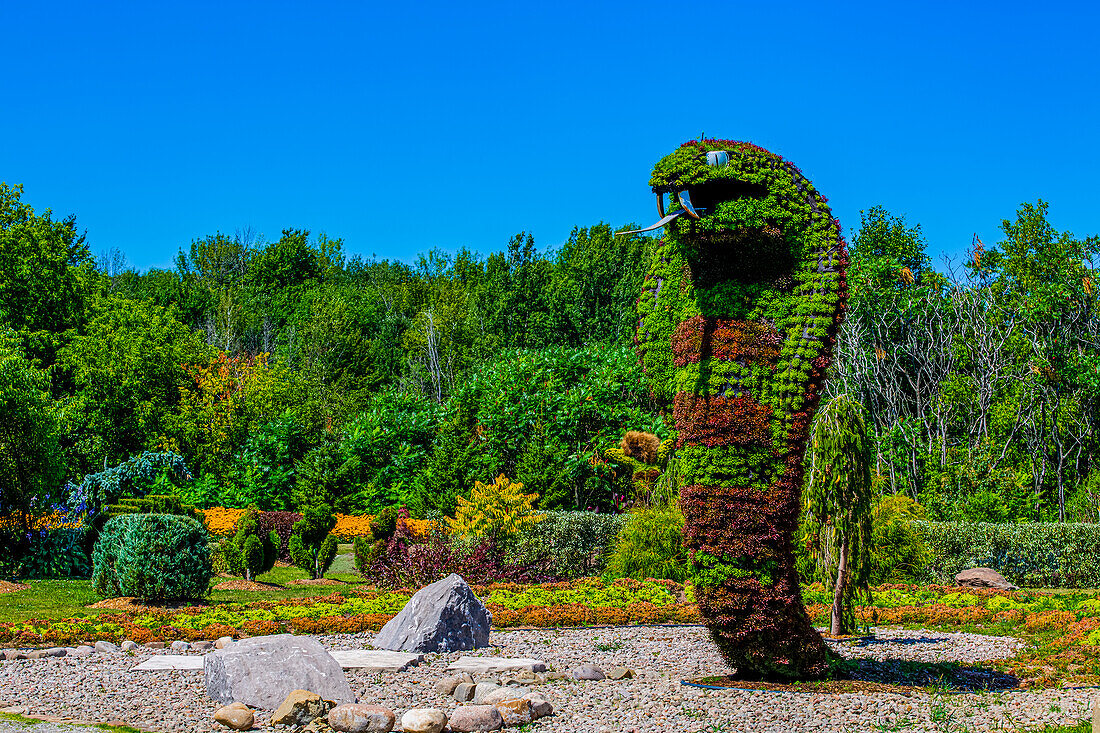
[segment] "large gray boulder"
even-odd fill
[[[958,586],[981,588],[990,588],[1002,590],[1018,590],[1017,586],[1013,585],[998,572],[990,568],[980,567],[964,570],[956,575],[955,580]]]
[[[238,702],[252,707],[274,711],[293,690],[307,690],[335,703],[354,703],[355,699],[341,666],[315,638],[282,634],[243,639],[204,656],[204,670],[207,695],[222,703]]]
[[[458,574],[452,574],[446,578],[423,588],[410,599],[400,613],[385,625],[374,640],[374,646],[387,650],[425,653],[467,650],[488,646],[492,616],[485,606],[474,594],[467,583]]]

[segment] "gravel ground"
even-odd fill
[[[492,636],[493,647],[472,654],[538,658],[562,672],[582,663],[632,667],[639,675],[630,681],[556,682],[536,686],[553,702],[556,714],[532,724],[530,731],[574,733],[789,731],[1000,731],[1076,722],[1087,715],[1095,689],[1012,690],[963,694],[912,692],[827,694],[736,690],[709,690],[681,685],[681,680],[729,672],[700,626],[497,631]],[[30,714],[82,720],[125,721],[136,727],[162,732],[223,730],[211,721],[217,705],[205,697],[202,672],[129,672],[130,668],[155,652],[143,649],[135,652],[0,662],[0,704],[26,706]],[[845,657],[892,661],[876,665],[879,671],[892,669],[897,660],[925,662],[963,661],[972,663],[1010,657],[1021,643],[1011,638],[883,628],[869,641],[835,645]],[[445,666],[462,654],[429,655],[424,664],[401,673],[370,674],[348,671],[349,683],[362,702],[385,705],[399,714],[412,707],[437,707],[450,712],[458,703],[433,693],[432,685],[445,674]],[[318,637],[330,650],[368,646],[371,634]],[[257,711],[257,726],[269,731],[267,712]]]

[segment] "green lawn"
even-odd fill
[[[84,580],[31,580],[25,582],[31,589],[0,594],[0,622],[15,622],[30,619],[56,619],[93,616],[104,610],[84,608],[89,604],[94,603],[100,599],[92,589],[90,581]]]
[[[31,587],[27,590],[0,594],[0,622],[16,622],[31,619],[53,620],[77,617],[88,617],[103,613],[111,613],[110,609],[95,609],[85,607],[102,599],[93,591],[90,580],[29,580],[24,582]],[[258,577],[258,581],[285,586],[281,589],[272,589],[261,591],[212,591],[206,600],[207,604],[240,603],[328,595],[341,589],[339,585],[301,586],[286,586],[290,581],[308,578],[308,573],[295,567],[278,567]],[[350,551],[350,545],[340,545],[341,553],[325,577],[353,584],[363,583],[363,579],[355,573],[353,559],[342,554]],[[212,581],[212,586],[228,579],[216,576]]]

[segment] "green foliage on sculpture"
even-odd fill
[[[691,552],[700,611],[728,663],[745,677],[812,678],[827,672],[827,650],[804,611],[790,542],[800,514],[803,452],[846,299],[844,241],[824,199],[794,165],[753,144],[726,140],[691,141],[657,163],[651,183],[664,217],[664,195],[671,194],[666,236],[656,248],[639,300],[636,343],[651,393],[671,407],[677,430],[677,455],[682,473],[681,509],[685,517],[685,544]]]
[[[815,580],[833,586],[834,596],[831,612],[830,634],[834,636],[850,634],[855,626],[855,605],[860,595],[870,603],[870,592],[873,494],[870,468],[872,460],[871,438],[859,403],[843,394],[829,401],[819,413],[812,426],[806,460],[808,473],[804,496],[806,511],[804,523],[811,555],[815,564]]]
[[[335,526],[336,520],[331,507],[322,505],[307,508],[303,514],[303,518],[294,524],[288,547],[292,562],[298,567],[310,573],[311,579],[320,579],[332,564],[337,550],[337,540],[330,533]]]
[[[255,507],[251,507],[239,518],[234,536],[222,543],[221,547],[229,572],[251,581],[257,576],[272,569],[277,559],[280,539],[277,533],[273,530],[265,534],[260,528],[259,512]]]

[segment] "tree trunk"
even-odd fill
[[[842,539],[839,557],[837,578],[834,590],[834,598],[831,611],[830,635],[835,637],[846,634],[850,631],[844,622],[843,609],[844,596],[848,578],[848,548],[849,542],[846,534]]]

